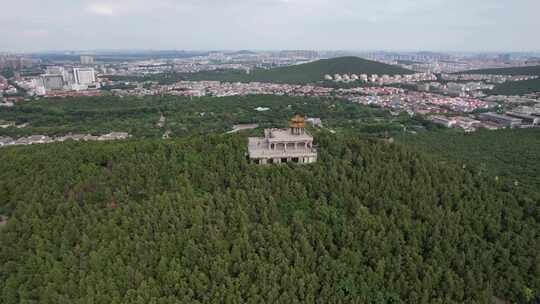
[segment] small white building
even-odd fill
[[[121,140],[129,138],[129,134],[126,132],[114,132],[100,136],[97,140],[100,141],[120,140]]]
[[[11,145],[14,141],[11,137],[6,137],[0,136],[0,147],[7,146]]]

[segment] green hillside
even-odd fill
[[[398,137],[401,142],[411,145],[431,154],[442,156],[443,158],[461,162],[476,168],[489,179],[505,179],[510,182],[516,181],[523,186],[540,189],[540,152],[540,129],[508,129],[510,130],[486,131],[480,131],[470,134],[459,133],[449,130],[420,133],[416,135],[409,135]]]
[[[540,76],[540,66],[528,66],[526,67],[521,67],[503,68],[487,69],[471,70],[463,72],[455,73],[458,74],[480,74],[503,75],[535,75]]]
[[[320,162],[314,165],[262,167],[248,164],[245,158],[246,139],[241,136],[204,136],[166,141],[156,140],[136,140],[106,143],[67,143],[4,149],[0,154],[0,211],[9,217],[7,224],[0,227],[0,303],[31,303],[374,303],[491,303],[495,297],[517,303],[537,303],[540,287],[539,195],[487,179],[474,171],[432,159],[400,145],[318,133],[315,138],[320,148]]]
[[[208,71],[196,73],[182,74],[178,74],[172,73],[149,76],[145,78],[140,78],[112,77],[116,80],[154,80],[163,83],[173,83],[180,80],[192,80],[196,81],[207,80],[234,82],[265,82],[299,84],[304,84],[319,83],[323,81],[324,75],[342,74],[387,74],[391,75],[398,74],[411,74],[415,72],[396,66],[368,60],[357,57],[338,57],[340,58],[325,59],[298,65],[277,68],[266,70],[261,69],[252,71],[250,75],[242,71],[228,70]]]
[[[495,89],[489,93],[491,94],[500,95],[523,95],[531,93],[540,92],[540,78],[530,80],[515,82],[509,82],[501,84],[496,85]],[[461,73],[468,74],[482,74],[505,75],[533,75],[540,76],[540,66],[529,66],[527,67],[499,68],[500,69],[488,69],[474,70],[463,72]]]
[[[489,93],[499,95],[523,95],[533,93],[540,92],[540,78],[538,79],[533,79],[524,81],[512,82],[508,82],[501,84],[496,85],[495,89]]]
[[[414,72],[400,67],[399,67],[355,57],[342,57],[338,58],[326,59],[304,64],[279,68],[275,69],[260,71],[255,71],[250,77],[252,81],[276,82],[291,83],[313,83],[322,81],[325,74],[350,74],[354,73],[359,74],[410,74]]]

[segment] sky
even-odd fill
[[[126,49],[229,50],[249,49],[254,50],[302,49],[326,50],[463,51],[540,51],[539,31],[540,27],[540,0],[173,0],[0,0],[0,52],[26,52],[64,50]]]

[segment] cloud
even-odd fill
[[[44,39],[48,37],[49,36],[49,32],[47,30],[41,29],[34,29],[30,30],[25,30],[21,32],[21,36],[24,38],[29,39]]]
[[[90,4],[87,8],[88,11],[94,14],[104,16],[110,16],[114,15],[114,11],[112,6],[108,4],[102,3],[93,3],[95,4]]]
[[[6,1],[0,12],[0,50],[134,48],[223,49],[281,49],[286,48],[353,49],[508,50],[540,50],[540,40],[534,38],[540,23],[537,13],[540,8],[540,0],[409,0],[175,0],[53,0],[42,6],[43,0]],[[26,18],[21,18],[15,12],[25,12]],[[92,31],[87,30],[88,24],[92,24]],[[101,17],[99,22],[95,22],[95,17]]]

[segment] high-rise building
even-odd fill
[[[62,75],[49,75],[47,74],[42,76],[43,85],[47,91],[54,90],[62,90],[64,86],[64,82],[63,77]]]
[[[64,71],[64,67],[60,66],[48,66],[46,69],[46,74],[51,75],[63,75],[65,70]]]
[[[69,67],[67,68],[60,66],[50,66],[46,68],[46,74],[49,75],[59,75],[63,76],[63,80],[65,84],[70,85],[74,84],[75,82],[73,69]]]
[[[80,56],[80,61],[82,65],[89,65],[94,64],[94,57],[85,55],[81,55],[83,56]]]
[[[96,81],[95,76],[95,72],[93,68],[75,68],[73,69],[74,73],[75,83],[85,85],[93,84]]]
[[[76,84],[75,83],[75,79],[74,72],[73,68],[69,68],[71,69],[66,69],[63,75],[64,77],[64,82],[68,85]]]

